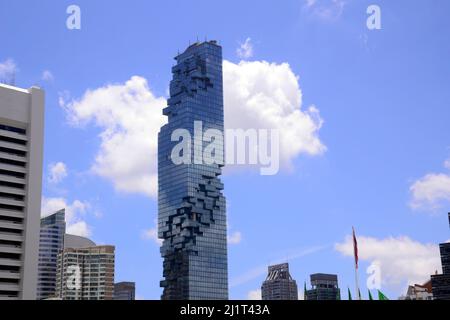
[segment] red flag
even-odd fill
[[[352,226],[353,232],[353,240],[354,254],[355,264],[355,268],[358,269],[358,249],[356,236],[355,231],[355,230]]]

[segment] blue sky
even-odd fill
[[[424,280],[440,266],[436,244],[450,239],[446,215],[450,207],[450,126],[450,79],[449,2],[442,0],[433,5],[428,1],[303,0],[282,1],[159,1],[76,1],[82,12],[82,30],[68,30],[66,9],[73,1],[0,1],[0,72],[16,71],[16,85],[24,88],[36,84],[46,89],[46,106],[44,203],[46,211],[64,204],[68,205],[74,231],[89,232],[93,241],[116,245],[116,280],[136,281],[138,297],[157,300],[162,292],[159,286],[162,270],[158,244],[152,236],[158,207],[150,187],[127,180],[127,171],[138,180],[141,175],[151,180],[153,137],[143,140],[142,133],[154,132],[160,120],[157,116],[166,96],[175,54],[198,38],[219,39],[227,65],[226,71],[255,85],[251,88],[278,107],[271,97],[271,86],[257,86],[269,78],[305,122],[295,122],[290,128],[294,136],[284,141],[299,148],[284,151],[290,165],[274,176],[260,176],[257,172],[245,169],[227,173],[224,177],[231,237],[236,243],[229,245],[230,298],[245,299],[261,286],[268,263],[288,260],[300,288],[311,273],[320,272],[338,273],[341,289],[354,288],[353,262],[346,239],[354,225],[360,240],[360,283],[365,297],[366,269],[374,260],[381,265],[383,292],[394,299],[403,293],[408,282]],[[367,7],[375,3],[381,8],[382,30],[370,30],[366,27]],[[113,139],[144,143],[142,150],[122,154]],[[124,90],[136,90],[145,94],[128,104],[113,99]],[[151,131],[142,121],[134,128],[120,110],[127,110],[138,119],[150,119]],[[245,99],[226,104],[230,117],[240,112]],[[258,121],[249,116],[247,126],[266,124],[271,119]],[[151,111],[141,111],[146,101]],[[301,126],[306,123],[312,126],[308,131]],[[102,93],[111,93],[109,101]]]

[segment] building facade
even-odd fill
[[[186,143],[194,147],[190,150],[184,150],[183,156],[191,159],[183,164],[175,164],[172,158],[172,152],[178,141],[172,141],[172,135],[176,129],[185,129],[191,137],[202,135],[204,130],[215,129],[223,134],[224,124],[222,70],[222,48],[214,41],[192,44],[175,58],[177,63],[172,69],[173,79],[170,84],[170,98],[163,112],[168,118],[168,123],[162,127],[159,134],[158,157],[158,212],[159,238],[163,240],[161,251],[163,263],[162,299],[181,300],[228,299],[227,242],[225,198],[222,193],[223,185],[219,178],[222,172],[224,153],[223,142],[216,141],[215,155],[222,158],[219,163],[207,164],[204,160],[202,152],[207,144],[200,137]]]
[[[65,246],[58,256],[58,261],[56,283],[57,283],[56,296],[64,300],[113,300],[114,291],[115,247],[107,245],[103,246],[90,246],[90,241],[81,237],[72,237],[69,241],[69,245],[72,240],[75,240],[78,247],[71,247]],[[82,245],[86,244],[89,246]]]
[[[51,298],[56,296],[56,279],[58,255],[64,247],[64,238],[66,226],[65,219],[65,209],[63,209],[47,217],[41,218],[39,249],[38,276],[37,299],[40,300]]]
[[[0,84],[0,299],[19,299],[32,300],[36,299],[39,241],[42,177],[44,122],[44,92],[36,86],[26,90],[6,85]]]
[[[268,267],[268,275],[261,288],[262,296],[262,300],[298,300],[298,289],[297,284],[290,274],[289,269],[289,263],[285,263]]]
[[[431,275],[432,284],[432,288],[433,298],[437,300],[450,300],[450,243],[444,243],[440,245],[440,251],[442,267],[443,273],[438,275]],[[450,225],[450,213],[448,214],[449,220]]]
[[[338,284],[338,279],[337,275],[329,274],[325,274],[319,273],[317,274],[311,274],[310,279],[312,288],[310,290],[306,290],[305,295],[305,300],[340,300],[340,290]]]
[[[133,282],[119,282],[114,285],[114,300],[135,300],[135,283]]]
[[[406,296],[401,297],[400,300],[433,300],[432,287],[431,279],[424,284],[422,285],[417,284],[413,285],[410,285],[407,290]]]

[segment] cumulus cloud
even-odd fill
[[[2,80],[7,81],[11,80],[14,76],[14,75],[17,71],[17,67],[15,63],[12,59],[8,59],[0,63],[0,81]]]
[[[242,239],[242,235],[241,232],[237,231],[228,236],[228,244],[232,244],[233,245],[238,244],[240,243]]]
[[[430,173],[414,182],[410,187],[411,198],[410,205],[411,208],[416,209],[435,211],[443,207],[443,205],[450,203],[450,175],[443,173]],[[450,168],[450,160],[447,160],[444,164],[445,168]]]
[[[382,285],[403,290],[405,286],[410,284],[423,283],[429,279],[431,275],[440,270],[440,257],[438,244],[424,244],[413,240],[405,236],[395,237],[390,237],[383,239],[379,239],[372,237],[358,236],[358,254],[360,260],[375,263],[380,267]],[[352,238],[349,234],[342,243],[335,244],[335,250],[348,257],[353,257],[353,245]]]
[[[444,164],[444,165],[446,169],[450,169],[450,159],[449,159],[445,161]]]
[[[47,70],[44,70],[42,74],[41,79],[44,81],[50,82],[54,80],[54,77],[51,71]]]
[[[163,240],[158,238],[157,220],[154,221],[155,226],[152,228],[145,230],[143,230],[141,234],[141,238],[145,240],[149,240],[153,241],[156,245],[161,246],[163,242]]]
[[[153,197],[157,196],[157,138],[160,127],[167,122],[166,117],[162,116],[162,110],[166,105],[166,99],[153,95],[145,78],[134,76],[124,84],[109,85],[88,91],[79,99],[68,99],[67,93],[60,95],[60,105],[66,110],[70,123],[75,126],[84,126],[90,123],[100,128],[100,146],[91,168],[92,172],[111,181],[117,191],[143,194]],[[302,110],[302,94],[297,77],[287,63],[277,64],[263,61],[243,62],[236,64],[224,60],[225,128],[238,129],[278,129],[280,133],[280,162],[286,168],[291,168],[293,159],[301,154],[320,155],[326,151],[326,147],[321,141],[318,134],[323,122],[318,110],[314,105]]]
[[[247,296],[247,300],[261,300],[262,298],[262,294],[261,289],[255,289],[257,290],[252,290],[248,292]]]
[[[41,211],[41,216],[44,217],[48,216],[62,209],[65,209],[66,228],[68,233],[77,235],[87,237],[91,236],[92,232],[92,228],[84,221],[84,217],[89,213],[92,208],[91,204],[85,201],[75,200],[71,203],[68,203],[66,199],[62,198],[45,198],[45,196],[42,200]]]
[[[67,169],[66,165],[62,162],[56,162],[58,163],[53,163],[49,165],[49,174],[48,181],[51,183],[56,184],[60,182],[66,177],[67,177]]]
[[[278,129],[280,134],[280,159],[282,166],[291,167],[293,159],[301,154],[320,155],[326,151],[326,147],[321,141],[318,134],[323,122],[318,109],[314,106],[310,106],[306,110],[302,110],[302,92],[299,85],[298,78],[287,63],[277,64],[264,61],[241,61],[238,65],[225,60],[223,64],[224,76],[225,110],[225,123],[227,128],[238,129]]]
[[[237,48],[236,53],[239,58],[243,59],[247,59],[252,57],[253,55],[253,45],[251,42],[251,38],[247,38],[244,43],[240,43],[240,46]]]
[[[311,16],[319,19],[325,21],[332,21],[336,20],[341,17],[344,10],[345,5],[347,4],[347,0],[304,0],[303,10]]]
[[[110,180],[118,191],[130,193],[139,193],[155,197],[157,193],[157,140],[159,129],[166,121],[162,114],[162,110],[166,104],[165,98],[155,97],[149,88],[146,79],[134,75],[130,80],[123,84],[108,85],[94,90],[88,90],[81,99],[66,103],[62,96],[59,103],[67,110],[71,124],[81,125],[91,122],[102,130],[100,134],[101,144],[91,170],[96,174]]]

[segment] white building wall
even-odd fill
[[[26,90],[6,85],[0,84],[0,125],[26,130],[26,135],[0,128],[0,147],[4,149],[0,153],[0,176],[0,231],[0,255],[0,278],[4,280],[0,284],[0,299],[22,299],[31,300],[36,298],[40,221],[40,215],[42,184],[43,147],[44,129],[44,92],[36,86]],[[4,139],[14,139],[8,142]]]

